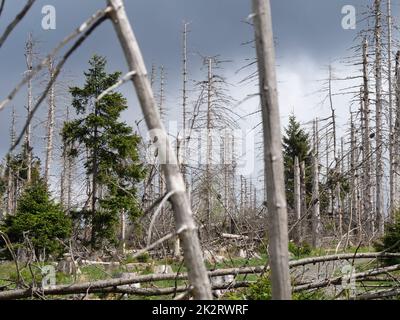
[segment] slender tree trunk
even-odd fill
[[[15,196],[16,190],[15,179],[14,175],[15,175],[11,161],[12,159],[13,161],[13,155],[12,153],[8,156],[7,163],[8,168],[7,177],[7,207],[6,214],[14,214],[15,210]],[[10,132],[10,137],[11,145],[15,145],[15,109],[13,106],[12,112],[12,116]]]
[[[364,209],[363,207],[364,214],[363,221],[367,224],[366,229],[370,234],[373,228],[372,227],[373,222],[372,219],[372,203],[371,180],[371,163],[370,140],[370,130],[369,121],[370,107],[369,93],[368,64],[368,44],[367,39],[364,39],[363,48],[363,101],[362,120],[363,136],[362,141],[363,147],[363,155],[362,159],[363,163],[363,201]]]
[[[400,165],[400,51],[398,51],[396,55],[395,78],[396,81],[395,86],[395,102],[396,100],[395,107],[396,107],[395,114],[395,121],[393,131],[393,170],[395,174],[393,178],[394,182],[394,193],[393,210],[397,211],[400,207],[400,200],[399,177],[400,171],[399,173]]]
[[[26,130],[25,141],[26,145],[27,165],[27,181],[29,184],[31,180],[32,164],[32,148],[31,143],[32,139],[31,134],[32,136],[31,129],[31,124],[30,121]],[[32,37],[32,33],[30,33],[28,40],[26,44],[26,64],[28,69],[27,72],[30,73],[32,72],[33,64],[33,49],[34,45]],[[27,114],[27,118],[29,118],[32,111],[33,100],[32,91],[32,79],[29,79],[28,84],[28,91]]]
[[[381,0],[375,0],[375,16],[376,20],[375,31],[375,78],[376,100],[376,181],[375,188],[376,186],[375,215],[378,235],[383,235],[384,231],[384,218],[383,205],[382,182],[383,175],[382,152],[383,147],[382,134],[382,43],[381,34],[382,30],[381,21]]]
[[[197,229],[193,217],[188,197],[185,190],[185,185],[177,163],[177,158],[169,141],[166,132],[158,114],[152,90],[147,77],[147,73],[140,49],[125,11],[122,0],[108,0],[108,4],[112,6],[111,17],[130,69],[135,71],[136,73],[132,80],[137,92],[141,107],[148,127],[153,138],[157,138],[160,152],[164,159],[169,154],[170,163],[163,164],[162,167],[166,178],[167,192],[175,192],[171,197],[171,201],[175,216],[176,229],[181,238],[185,261],[188,271],[189,280],[193,288],[193,294],[195,299],[212,299],[210,283],[205,266],[197,233]]]
[[[284,181],[284,177],[280,122],[275,69],[275,58],[270,1],[268,0],[253,0],[253,5],[255,38],[258,63],[260,91],[262,111],[264,144],[265,180],[268,198],[269,228],[269,259],[272,275],[272,299],[291,299],[291,289],[288,259],[288,239],[287,218],[286,199]]]
[[[125,254],[126,250],[126,219],[125,212],[122,210],[120,214],[121,228],[121,248],[122,254]]]
[[[306,186],[306,166],[305,161],[301,161],[300,164],[300,196],[301,212],[301,216],[304,216],[307,212],[307,201],[306,197],[307,193]],[[303,236],[303,234],[308,234],[307,225],[308,227],[308,216],[302,224],[301,222],[302,228],[301,226],[302,230],[301,232]]]
[[[321,244],[321,221],[320,216],[319,183],[319,173],[318,146],[319,142],[318,133],[318,122],[316,119],[314,122],[314,143],[312,159],[313,173],[312,196],[313,213],[312,220],[312,239],[313,247],[318,248]]]
[[[353,116],[351,112],[350,117],[350,217],[351,217],[349,225],[349,230],[352,230],[352,225],[353,217],[355,217],[357,228],[357,233],[359,236],[360,241],[361,239],[361,224],[360,213],[358,209],[358,188],[359,190],[358,183],[358,171],[356,162],[358,158],[358,151],[356,137],[355,126]]]
[[[46,153],[45,168],[44,177],[48,187],[50,183],[49,178],[51,166],[52,159],[53,145],[54,123],[55,113],[55,89],[53,84],[51,88],[50,87],[48,102],[49,104],[48,109],[47,132],[47,140]],[[53,64],[51,61],[49,64],[49,70],[50,78],[53,78],[54,73]]]
[[[208,70],[207,89],[207,143],[206,148],[207,148],[206,152],[207,156],[206,163],[206,182],[205,180],[206,186],[206,208],[207,222],[209,227],[211,223],[211,213],[212,209],[211,198],[211,190],[212,186],[211,179],[212,179],[210,169],[211,171],[212,151],[212,125],[211,121],[212,103],[212,91],[213,83],[212,85],[213,80],[212,65],[213,63],[212,58],[208,58],[207,61]]]
[[[387,14],[388,44],[387,48],[388,70],[388,93],[389,125],[389,135],[388,133],[389,141],[389,202],[390,200],[389,209],[389,220],[393,222],[395,189],[394,184],[394,176],[395,174],[393,166],[394,157],[393,152],[393,97],[392,74],[392,30],[393,28],[392,17],[391,0],[387,0]]]
[[[300,172],[300,168],[299,159],[296,155],[294,163],[294,203],[295,215],[297,222],[296,242],[299,244],[302,242],[302,224],[300,220],[301,218],[301,193]]]

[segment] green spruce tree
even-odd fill
[[[62,253],[65,247],[59,242],[68,238],[71,232],[71,220],[64,213],[60,205],[54,202],[43,179],[34,179],[24,190],[18,201],[18,207],[15,215],[8,215],[1,227],[2,231],[5,232],[13,243],[23,243],[26,236],[32,242],[37,255],[42,253],[58,255]]]
[[[91,228],[91,244],[93,248],[101,246],[104,241],[116,242],[116,228],[118,224],[118,217],[125,212],[133,221],[141,212],[137,196],[137,185],[144,178],[145,172],[143,165],[139,161],[138,145],[141,137],[133,133],[132,128],[119,120],[122,111],[127,110],[127,102],[123,95],[117,92],[112,92],[104,96],[101,100],[97,102],[97,97],[105,90],[116,83],[122,73],[116,72],[110,74],[106,73],[106,58],[94,55],[89,62],[91,68],[85,73],[86,83],[82,88],[78,87],[69,88],[73,99],[72,104],[78,117],[72,121],[65,123],[63,130],[64,145],[69,146],[68,150],[69,156],[76,157],[82,149],[90,152],[85,163],[86,173],[91,179],[92,191],[90,202],[92,207],[89,213]]]
[[[302,128],[300,123],[297,120],[293,113],[289,118],[289,124],[285,130],[285,134],[283,138],[283,145],[284,167],[287,202],[289,207],[293,208],[294,204],[294,163],[296,155],[299,159],[299,164],[303,161],[305,162],[306,184],[306,190],[308,195],[311,194],[312,189],[311,180],[311,162],[310,153],[311,147],[308,133]]]

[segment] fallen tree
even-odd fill
[[[188,273],[168,273],[166,274],[152,274],[135,276],[128,278],[111,279],[88,282],[60,285],[47,288],[35,288],[31,287],[11,290],[0,292],[0,300],[28,298],[33,296],[54,295],[61,295],[82,293],[111,292],[137,294],[142,293],[144,289],[150,295],[158,295],[157,292],[162,292],[167,295],[166,291],[159,289],[151,291],[147,289],[129,288],[121,288],[121,286],[129,285],[139,283],[153,282],[167,280],[188,280]],[[368,259],[400,257],[400,253],[359,253],[357,254],[341,254],[318,257],[308,258],[292,261],[289,264],[290,268],[318,263],[354,259]],[[254,267],[241,267],[215,270],[207,272],[209,277],[215,277],[227,275],[254,274],[261,274],[269,270],[269,266],[256,266]],[[294,291],[298,291],[319,288],[338,283],[342,280],[341,276],[336,278],[325,280],[317,283],[305,284],[294,288]],[[357,278],[367,277],[400,269],[400,265],[382,268],[353,275]],[[239,287],[240,282],[235,282],[235,288]],[[213,286],[213,289],[222,289],[218,287]],[[182,286],[180,292],[184,291]]]
[[[342,284],[342,281],[346,279],[347,275],[345,276],[339,276],[318,282],[306,284],[294,287],[293,290],[295,292],[303,291],[304,290],[317,289],[325,287],[332,285],[338,285]],[[352,277],[356,280],[364,279],[364,278],[376,275],[378,275],[394,271],[400,270],[400,264],[399,264],[388,267],[375,269],[353,274]]]

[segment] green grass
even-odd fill
[[[97,265],[84,266],[80,267],[81,274],[77,275],[76,277],[59,272],[56,273],[56,284],[71,284],[75,282],[82,282],[108,279],[118,277],[120,273],[127,272],[136,272],[140,275],[143,275],[152,273],[152,266],[167,264],[171,266],[173,271],[182,273],[187,271],[185,265],[180,261],[171,258],[159,260],[153,260],[147,257],[139,260],[146,260],[146,264],[142,262],[128,270],[125,264],[139,262],[138,260],[128,258],[124,260],[122,265],[111,268]],[[207,268],[210,270],[242,267],[249,266],[259,266],[266,265],[267,261],[267,257],[264,253],[260,259],[253,258],[249,259],[241,258],[236,257],[216,264],[206,263]],[[8,285],[8,289],[13,289],[16,285],[10,285],[10,281],[14,281],[18,278],[14,262],[2,262],[0,265],[0,287]],[[42,279],[40,268],[43,264],[31,264],[32,273],[26,266],[20,265],[20,272],[25,283],[30,284],[34,278],[39,285]],[[142,288],[151,287],[155,285],[160,288],[179,286],[188,284],[186,280],[165,280],[152,283],[142,283]],[[313,299],[318,300],[328,298],[319,292],[297,294],[293,298],[297,300],[302,300]],[[231,299],[236,300],[245,298],[246,289],[238,289],[224,295],[223,299]],[[318,249],[312,249],[308,254],[295,258],[297,259],[314,256],[333,254],[332,250]],[[160,300],[171,299],[171,295],[149,297],[139,296],[129,296],[128,299],[137,300]],[[356,261],[356,269],[358,273],[374,266],[378,262],[368,263]],[[238,275],[235,280],[240,281],[245,280],[255,282],[261,279],[258,275],[250,274],[246,275]],[[93,294],[92,297],[103,299],[119,299],[122,295],[114,294]],[[358,248],[357,252],[365,252],[374,251],[370,248],[365,247]],[[356,251],[356,248],[349,248],[345,253],[352,253]],[[67,296],[61,298],[66,300]]]

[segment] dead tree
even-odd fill
[[[321,244],[321,223],[320,212],[319,179],[319,157],[318,146],[319,142],[318,131],[318,120],[314,120],[314,139],[312,155],[312,166],[313,170],[312,178],[313,176],[312,191],[312,204],[313,208],[312,215],[312,241],[313,247],[319,248]]]
[[[389,204],[389,215],[390,221],[393,221],[395,208],[394,203],[395,193],[395,189],[394,182],[395,184],[394,175],[395,175],[394,166],[393,143],[394,145],[393,136],[393,127],[394,123],[393,118],[393,94],[392,71],[392,36],[393,26],[392,15],[391,0],[387,0],[387,23],[388,43],[387,48],[388,70],[388,91],[389,129],[388,137],[389,139]]]
[[[32,162],[32,137],[31,129],[32,131],[31,122],[29,122],[25,134],[25,144],[27,160],[27,181],[29,184],[31,180]],[[25,48],[25,54],[27,69],[28,76],[32,72],[33,64],[33,54],[34,42],[32,37],[32,33],[30,33],[27,40]],[[30,118],[31,116],[33,102],[32,89],[32,79],[30,78],[28,82],[28,87],[27,110],[27,118]]]
[[[291,289],[288,258],[288,239],[286,199],[284,181],[283,161],[281,139],[279,109],[277,91],[277,84],[275,70],[275,58],[270,1],[268,0],[252,0],[253,7],[255,38],[259,76],[259,86],[261,102],[264,143],[264,161],[266,175],[265,180],[268,200],[269,226],[269,250],[270,264],[272,276],[272,299],[291,299]]]
[[[294,163],[294,201],[295,215],[297,222],[297,227],[296,240],[299,245],[302,241],[302,234],[301,213],[301,194],[300,189],[301,191],[300,176],[300,168],[299,159],[296,155]]]
[[[363,211],[364,215],[363,220],[368,224],[367,230],[369,233],[373,233],[372,204],[371,179],[371,162],[370,139],[370,108],[369,87],[368,64],[368,42],[365,37],[363,45],[363,86],[362,117],[362,142],[363,182]]]
[[[46,141],[47,139],[46,150],[45,169],[44,174],[45,180],[48,186],[50,183],[49,179],[53,152],[53,140],[55,121],[55,85],[53,84],[49,92],[48,101],[48,109],[47,130],[47,134]],[[49,72],[50,78],[54,78],[54,69],[53,64],[50,60],[49,67]]]
[[[136,89],[139,100],[146,122],[154,141],[157,141],[159,153],[164,159],[168,156],[169,162],[165,162],[162,166],[166,181],[167,192],[173,192],[170,198],[175,215],[176,231],[180,236],[182,243],[185,261],[188,269],[188,275],[190,282],[193,287],[193,294],[196,299],[212,299],[210,282],[205,267],[196,228],[185,187],[184,181],[177,163],[177,159],[160,118],[156,105],[141,52],[125,10],[124,5],[122,0],[107,0],[108,4],[112,7],[111,16],[114,26],[125,55],[130,70],[135,72],[132,81]]]
[[[393,130],[393,156],[394,186],[394,192],[393,209],[397,211],[400,205],[400,199],[399,194],[400,190],[399,187],[400,151],[400,51],[398,51],[396,55],[395,78],[395,110],[394,114],[395,116],[395,120]]]
[[[376,106],[376,127],[375,131],[376,143],[376,181],[375,186],[376,190],[375,207],[375,216],[378,235],[383,235],[384,231],[384,219],[383,204],[382,181],[383,176],[382,151],[383,147],[382,132],[382,105],[383,101],[382,96],[382,43],[381,0],[375,0],[374,4],[375,10],[375,29],[374,33],[375,41],[375,84]]]

